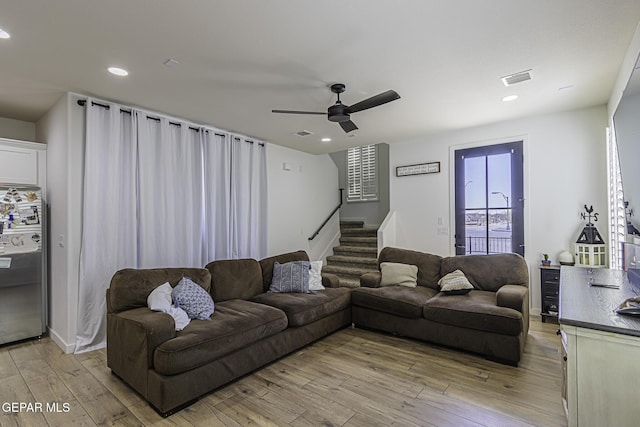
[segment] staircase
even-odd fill
[[[334,274],[338,276],[342,287],[347,287],[352,288],[359,287],[359,279],[362,274],[369,272],[378,271],[377,266],[377,229],[365,228],[363,221],[341,221],[340,226],[341,234],[339,246],[333,248],[334,255],[328,256],[326,264],[323,268],[323,272]]]

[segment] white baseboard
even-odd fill
[[[69,354],[74,352],[75,350],[75,343],[71,344],[65,343],[63,339],[53,330],[50,328],[48,328],[48,333],[51,338],[65,353]]]

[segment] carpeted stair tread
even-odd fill
[[[323,272],[328,273],[353,277],[359,278],[363,274],[376,271],[378,269],[368,268],[353,267],[338,265],[326,265],[322,270]]]
[[[342,245],[335,247],[333,251],[335,255],[341,255],[355,257],[377,258],[377,247],[351,246]]]
[[[327,262],[331,265],[351,266],[355,267],[377,269],[377,258],[369,258],[353,256],[337,255],[327,256]]]
[[[364,221],[340,221],[340,227],[341,229],[350,228],[363,228],[364,226]]]
[[[377,237],[377,229],[369,228],[346,228],[341,230],[341,235],[347,237],[345,236],[354,237]]]
[[[343,236],[339,238],[340,245],[357,246],[364,246],[373,247],[377,248],[377,237],[359,237]]]

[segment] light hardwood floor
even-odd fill
[[[66,355],[48,338],[0,347],[0,426],[70,426],[74,425],[165,426],[377,426],[564,426],[566,422],[560,401],[561,369],[559,358],[560,339],[555,335],[556,325],[532,320],[524,357],[518,369],[488,361],[479,356],[411,340],[359,329],[344,329],[204,397],[189,407],[167,418],[162,418],[139,396],[110,372],[106,365],[106,351],[100,350],[78,355]],[[35,412],[12,413],[6,405],[11,402],[31,403]],[[47,411],[46,403],[58,402],[58,412]],[[36,410],[38,402],[42,404],[42,412]]]

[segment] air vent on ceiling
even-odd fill
[[[531,80],[531,73],[532,69],[523,71],[510,75],[502,77],[501,79],[504,85],[508,87],[509,86],[526,81]]]
[[[295,135],[302,137],[308,136],[313,134],[314,133],[306,130],[300,130],[302,131],[295,132]]]

